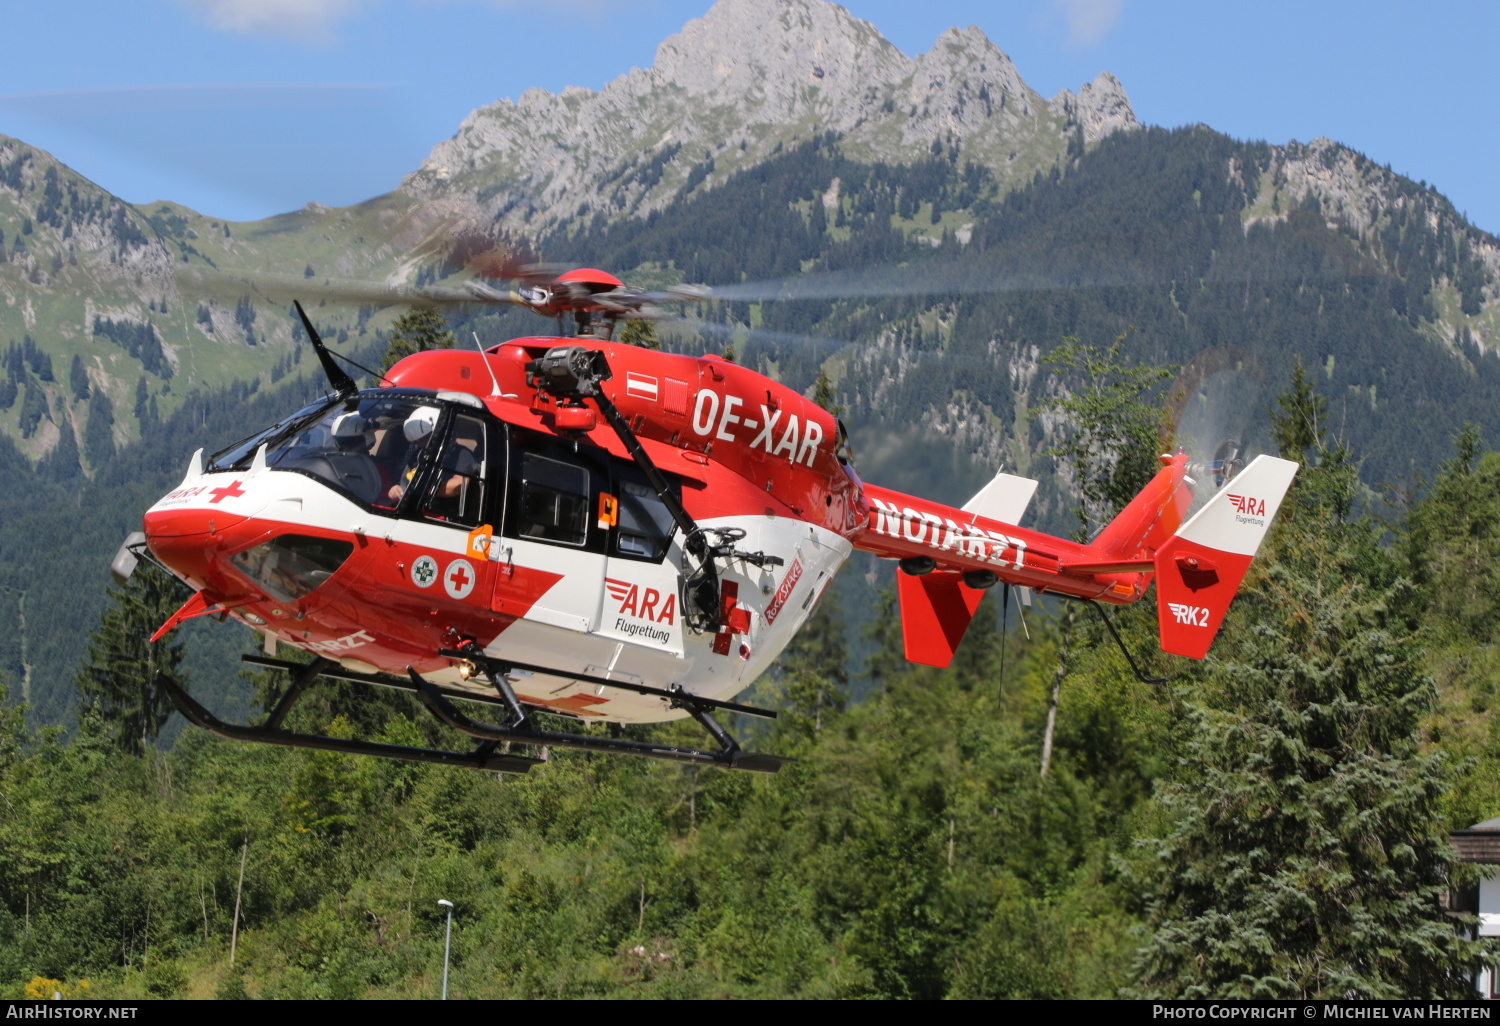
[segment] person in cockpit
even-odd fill
[[[417,473],[424,452],[434,432],[439,412],[435,407],[423,406],[413,411],[404,422],[403,432],[408,444],[404,467],[398,481],[390,486],[386,495],[393,504],[399,501]],[[466,479],[477,473],[478,460],[466,446],[455,445],[444,461],[443,470],[450,472],[436,493],[435,498],[450,499],[459,495]]]
[[[369,422],[359,412],[349,412],[337,417],[332,424],[331,433],[336,446],[340,452],[355,454],[369,454],[373,444]]]

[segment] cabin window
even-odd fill
[[[567,545],[582,546],[586,544],[590,509],[590,474],[584,466],[529,452],[521,454],[519,466],[520,498],[517,519],[519,537]]]
[[[666,505],[638,471],[627,465],[616,466],[616,488],[619,505],[618,520],[612,554],[622,557],[660,562],[665,556],[676,524]]]
[[[488,474],[489,455],[486,445],[486,434],[484,422],[473,416],[459,415],[454,417],[452,426],[438,458],[436,473],[430,476],[420,511],[424,517],[466,527],[477,526],[484,521],[484,483]]]
[[[241,471],[248,469],[255,454],[262,444],[273,446],[281,439],[316,421],[319,415],[330,408],[330,404],[324,401],[306,407],[289,417],[213,455],[207,463],[206,470],[211,473],[216,472]]]
[[[332,576],[353,551],[353,543],[348,541],[295,534],[284,534],[231,557],[229,562],[276,601],[291,603],[311,592]]]

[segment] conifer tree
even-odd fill
[[[88,419],[84,433],[84,453],[92,472],[96,472],[113,458],[115,454],[113,431],[115,419],[111,400],[103,390],[96,390],[89,402]]]
[[[810,721],[815,731],[822,728],[824,718],[828,713],[842,711],[848,700],[848,656],[844,638],[845,622],[841,602],[831,588],[824,592],[817,608],[783,651],[780,664],[786,675],[788,696],[797,715]]]
[[[1500,620],[1500,508],[1500,453],[1482,453],[1483,443],[1478,427],[1469,423],[1454,438],[1455,456],[1443,464],[1430,492],[1413,511],[1406,540],[1407,553],[1414,579],[1423,592],[1424,606],[1439,614],[1431,619],[1460,637],[1482,642],[1491,639]]]
[[[450,349],[455,347],[455,339],[441,314],[434,307],[418,306],[394,321],[381,368],[382,373],[389,371],[394,364],[405,357],[414,353],[434,349]]]
[[[1305,464],[1316,447],[1321,422],[1326,418],[1326,400],[1315,392],[1306,376],[1302,358],[1299,353],[1294,362],[1288,389],[1278,397],[1277,404],[1280,412],[1273,417],[1272,434],[1281,457]]]
[[[1127,334],[1122,334],[1105,350],[1068,337],[1045,361],[1078,377],[1074,392],[1046,399],[1040,408],[1063,414],[1066,434],[1044,454],[1057,457],[1072,474],[1081,501],[1074,511],[1078,520],[1077,541],[1086,541],[1111,521],[1156,473],[1161,429],[1161,409],[1153,400],[1154,393],[1175,373],[1175,368],[1149,365],[1128,366],[1122,357]],[[1077,605],[1069,603],[1057,627],[1058,647],[1043,735],[1039,776],[1048,777],[1062,687],[1072,669],[1077,623]]]
[[[72,482],[81,475],[78,446],[73,423],[65,417],[59,425],[59,442],[40,464],[47,477],[56,482],[63,483]]]
[[[1063,415],[1067,430],[1063,438],[1045,453],[1062,461],[1072,473],[1081,498],[1075,512],[1080,524],[1078,540],[1083,541],[1110,521],[1155,474],[1161,415],[1151,396],[1177,369],[1152,365],[1128,366],[1122,356],[1127,335],[1120,335],[1107,350],[1081,343],[1077,338],[1067,338],[1045,361],[1065,372],[1075,372],[1080,379],[1073,393],[1046,399],[1039,408]]]
[[[1141,995],[1178,998],[1415,998],[1464,996],[1486,949],[1465,939],[1438,903],[1456,868],[1438,813],[1444,784],[1441,755],[1421,755],[1415,733],[1434,699],[1434,685],[1422,670],[1420,636],[1406,614],[1411,584],[1397,575],[1397,562],[1377,546],[1375,528],[1347,516],[1357,475],[1347,448],[1321,448],[1314,417],[1320,403],[1296,371],[1275,429],[1284,447],[1319,457],[1317,468],[1304,468],[1296,518],[1282,522],[1237,602],[1198,689],[1181,689],[1187,712],[1178,779],[1159,786],[1158,801],[1171,820],[1165,835],[1146,844],[1147,925],[1136,965]]]
[[[843,405],[839,402],[836,388],[824,369],[820,367],[818,376],[814,383],[812,399],[815,403],[830,413],[836,418],[841,417],[845,411]]]
[[[75,680],[80,692],[110,726],[116,748],[139,755],[152,743],[173,710],[168,697],[156,682],[158,673],[184,687],[187,681],[182,666],[182,642],[167,639],[153,645],[148,638],[181,604],[182,595],[172,579],[149,563],[141,563],[124,588],[110,589],[110,601],[88,643],[88,658]]]
[[[661,350],[661,344],[657,331],[651,321],[646,319],[633,319],[622,322],[615,335],[615,341],[652,350]]]
[[[90,392],[89,380],[80,355],[74,354],[70,370],[70,383],[75,399],[80,400],[88,400]]]
[[[865,673],[882,688],[887,688],[893,679],[906,670],[909,665],[905,659],[897,590],[894,582],[879,591],[872,618],[865,628],[863,637],[875,647],[868,658]]]

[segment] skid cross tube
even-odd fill
[[[715,722],[712,733],[729,741],[729,745],[717,752],[712,752],[621,738],[564,733],[511,725],[480,723],[461,713],[447,697],[411,668],[409,675],[421,701],[442,723],[460,732],[484,741],[505,741],[610,754],[627,754],[669,761],[769,773],[775,773],[788,758],[745,752]],[[708,715],[703,711],[696,711],[684,703],[701,724]]]
[[[260,729],[269,731],[278,729],[285,717],[314,679],[334,664],[319,656],[303,666],[293,674],[291,682],[267,717]]]
[[[688,708],[687,700],[703,707],[774,720],[778,716],[775,711],[747,705],[693,695],[676,686],[666,689],[508,660],[485,656],[477,647],[454,650],[445,649],[438,651],[441,656],[469,661],[492,675],[519,671],[550,676],[599,686],[615,688],[662,698],[673,708]],[[451,697],[468,698],[467,694],[450,693]]]
[[[368,674],[345,670],[340,664],[320,658],[313,661],[324,663],[315,674],[330,679],[365,684],[413,693],[415,689],[407,679],[379,674]],[[241,655],[242,662],[286,671],[296,676],[311,665],[288,660],[254,654]],[[440,688],[451,697],[484,704],[503,705],[503,700],[499,696]]]
[[[457,752],[306,734],[282,730],[272,725],[249,727],[225,723],[216,717],[177,684],[159,673],[155,680],[177,708],[191,723],[216,735],[227,739],[296,748],[304,748],[490,771],[524,773],[541,760],[523,756],[495,753],[493,744],[482,744],[469,752]],[[277,708],[283,718],[306,687],[305,683],[299,687],[294,681],[287,694],[297,691],[289,703],[284,698]],[[307,680],[317,675],[309,672]]]

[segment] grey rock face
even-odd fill
[[[1078,94],[1063,89],[1050,102],[1051,106],[1070,120],[1083,126],[1085,142],[1095,142],[1116,131],[1136,129],[1140,127],[1123,87],[1115,76],[1106,71],[1100,73],[1093,81],[1082,86]]]
[[[541,232],[578,217],[642,215],[662,206],[681,188],[693,166],[714,162],[703,187],[709,188],[738,167],[756,164],[781,147],[830,131],[843,134],[851,157],[908,163],[937,147],[959,147],[966,158],[991,166],[1000,178],[1025,179],[1061,160],[1076,124],[1090,143],[1119,130],[1138,127],[1122,87],[1108,74],[1049,103],[1024,84],[1010,59],[976,28],[948,30],[927,53],[908,59],[872,26],[826,0],[721,0],[659,46],[652,69],[633,69],[597,91],[570,86],[555,96],[538,88],[478,109],[405,180],[401,190],[421,208],[416,221],[427,226],[469,220],[520,233]]]

